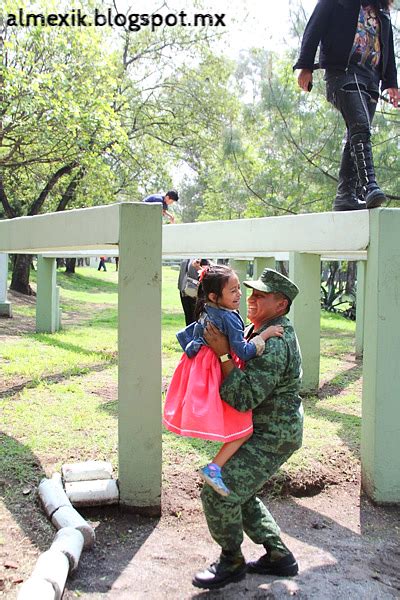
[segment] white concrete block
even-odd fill
[[[112,466],[110,462],[102,461],[85,461],[85,462],[66,464],[62,466],[62,475],[65,482],[85,481],[105,479],[107,480],[112,478]]]
[[[12,310],[12,306],[10,302],[8,301],[3,301],[5,302],[0,302],[0,316],[5,317],[12,318],[13,315]]]
[[[51,479],[56,485],[60,486],[63,491],[64,491],[61,474],[57,472],[54,472],[52,475]]]
[[[81,481],[66,483],[65,486],[66,494],[74,506],[91,506],[109,504],[114,504],[119,502],[119,491],[116,481],[112,479],[102,480],[90,481]]]
[[[59,551],[66,555],[69,561],[70,570],[74,570],[77,568],[83,547],[84,541],[82,533],[77,529],[70,527],[65,527],[58,531],[52,544],[49,550],[54,550]]]
[[[65,584],[69,571],[69,560],[65,554],[56,550],[48,550],[39,556],[31,577],[37,577],[49,581],[53,587],[55,592],[55,600],[60,600],[63,594]]]
[[[37,577],[31,577],[23,583],[19,589],[18,593],[17,600],[56,600],[56,593],[51,583],[44,579]]]
[[[70,505],[59,508],[53,515],[52,520],[53,525],[58,529],[61,529],[67,527],[71,527],[76,529],[82,533],[84,540],[84,548],[87,549],[92,547],[95,542],[95,533],[93,529],[73,507]]]
[[[70,502],[62,487],[59,486],[56,481],[49,479],[43,479],[40,483],[38,489],[38,493],[45,511],[49,518],[52,518],[52,516],[56,510],[63,506],[70,506]]]

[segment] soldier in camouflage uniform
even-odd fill
[[[288,576],[297,575],[298,565],[293,555],[282,541],[279,528],[268,510],[256,494],[268,480],[302,444],[303,416],[299,391],[301,379],[301,355],[293,326],[285,315],[299,290],[294,283],[273,269],[265,269],[259,280],[243,282],[245,286],[253,289],[252,294],[248,299],[248,316],[252,324],[247,331],[247,340],[271,325],[283,325],[284,336],[269,339],[263,355],[248,361],[245,370],[237,369],[229,358],[229,348],[226,338],[211,323],[205,335],[207,342],[220,358],[224,379],[220,389],[221,399],[240,411],[253,410],[254,431],[252,436],[222,468],[222,477],[232,492],[224,498],[206,484],[202,491],[202,502],[209,529],[213,539],[223,548],[219,560],[204,571],[196,573],[192,584],[200,588],[214,589],[244,578],[247,572]],[[244,531],[254,543],[263,545],[266,551],[258,560],[246,564],[241,551]]]

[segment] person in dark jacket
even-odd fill
[[[168,207],[174,203],[178,201],[178,193],[174,190],[172,190],[167,192],[164,196],[160,194],[155,194],[145,197],[142,202],[149,203],[155,203],[162,204],[162,215],[168,218],[170,224],[175,222],[174,215],[168,211]]]
[[[315,68],[325,68],[327,98],[342,114],[347,130],[339,173],[337,193],[332,209],[339,211],[378,208],[386,199],[376,181],[371,142],[371,126],[379,96],[379,84],[382,92],[386,91],[393,106],[398,107],[399,95],[392,29],[389,10],[392,0],[319,0],[309,20],[304,33],[299,59],[293,68],[300,69],[298,80],[299,86],[305,91],[311,91]],[[319,63],[314,63],[317,47],[320,46]],[[360,190],[363,200],[358,198]]]
[[[185,291],[188,276],[189,277],[198,281],[198,274],[201,268],[210,264],[209,259],[190,258],[192,259],[186,259],[181,262],[178,280],[178,287],[180,294],[181,303],[184,311],[186,325],[189,325],[196,320],[194,316],[197,298],[187,295]]]

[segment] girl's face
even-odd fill
[[[223,288],[221,296],[219,297],[215,294],[210,294],[210,299],[215,303],[224,308],[235,310],[239,309],[240,305],[240,300],[242,293],[240,287],[240,283],[238,278],[236,274],[232,274],[227,282]]]

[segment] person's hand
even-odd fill
[[[264,341],[265,341],[271,337],[282,337],[284,332],[283,326],[279,325],[273,325],[268,327],[260,334],[260,335]]]
[[[206,342],[213,351],[219,356],[229,353],[230,348],[229,343],[227,338],[215,325],[210,322],[208,322],[204,330],[203,336]]]
[[[169,221],[172,225],[173,224],[175,223],[175,219],[173,215],[169,215]]]
[[[311,70],[309,69],[301,69],[299,74],[298,77],[298,84],[303,91],[310,92],[312,88],[313,80],[313,74]]]
[[[399,106],[400,96],[399,89],[397,88],[389,88],[386,90],[389,96],[389,102],[396,108],[400,107]]]

